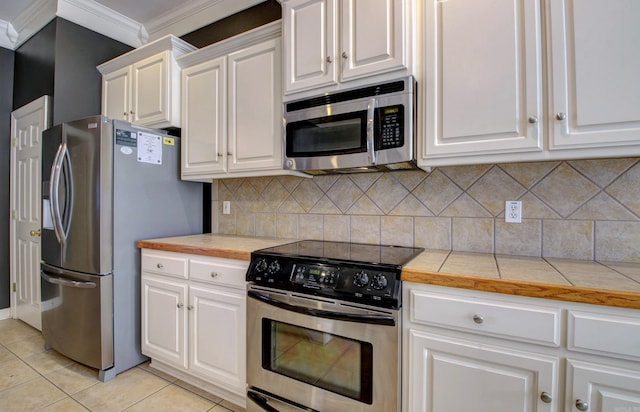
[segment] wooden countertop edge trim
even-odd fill
[[[179,244],[174,244],[144,240],[137,242],[137,247],[171,252],[186,253],[223,258],[250,261],[251,251],[243,251],[235,249],[225,249],[220,247],[198,246]]]
[[[573,286],[568,286],[521,281],[506,280],[502,279],[452,274],[403,269],[401,279],[405,281],[449,287],[521,296],[600,305],[634,309],[640,309],[640,293],[614,290],[607,290]]]

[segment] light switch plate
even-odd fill
[[[230,214],[230,201],[223,201],[223,214],[227,215]]]

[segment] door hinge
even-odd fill
[[[13,138],[11,142],[11,145],[14,147],[16,147],[18,142],[17,143],[17,139],[15,138]]]
[[[16,292],[17,290],[17,286],[16,282],[13,282],[13,292]]]

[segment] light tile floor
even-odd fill
[[[97,371],[79,364],[61,355],[54,350],[45,350],[43,337],[39,331],[18,320],[8,319],[0,321],[0,411],[35,411],[58,412],[93,411],[97,412],[124,411],[136,412],[141,411],[179,411],[244,412],[244,409],[152,368],[145,363],[118,375],[105,384],[97,379]]]

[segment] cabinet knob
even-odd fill
[[[342,57],[343,59],[347,59],[348,57],[347,53],[343,51],[342,53]]]
[[[326,62],[328,63],[332,63],[332,59],[331,56],[327,56],[326,58]]]
[[[156,265],[158,269],[162,269],[163,268],[163,264],[161,263],[157,263],[157,265]]]
[[[583,411],[587,411],[589,407],[589,404],[586,402],[580,399],[577,399],[575,405],[578,410]]]
[[[231,152],[227,152],[227,153],[228,156],[232,156],[232,153]]]
[[[482,316],[475,314],[472,319],[477,324],[482,324],[484,322],[484,318]]]
[[[528,122],[531,124],[535,124],[538,123],[538,119],[537,116],[531,116],[528,118]]]
[[[556,114],[556,119],[559,120],[565,120],[566,118],[566,113],[560,112]]]
[[[182,309],[184,305],[182,303],[178,303],[177,306],[177,308],[181,309],[181,307]]]
[[[540,399],[545,403],[551,403],[553,399],[550,394],[546,392],[542,392],[540,396]]]
[[[216,272],[211,272],[211,276],[212,278],[216,278],[219,274]]]
[[[189,311],[195,308],[194,307],[193,305],[192,305],[188,305],[187,308]]]
[[[131,109],[130,114],[133,115],[134,113],[133,109],[132,111]]]
[[[217,153],[218,158],[219,157],[222,157],[224,155],[221,153]]]
[[[123,116],[125,116],[126,117],[128,113],[125,111],[123,114]]]

